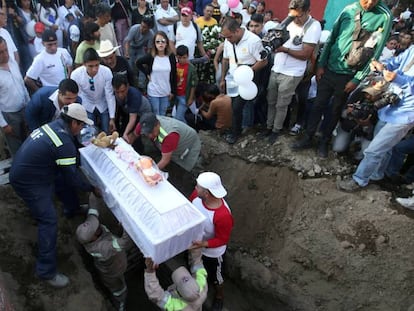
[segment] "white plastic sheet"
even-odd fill
[[[164,180],[155,186],[150,186],[146,184],[138,172],[119,157],[115,151],[107,148],[99,148],[92,144],[80,149],[81,159],[81,167],[91,182],[102,190],[104,201],[127,232],[146,257],[151,257],[157,263],[163,262],[187,249],[193,240],[199,240],[202,235],[202,224],[205,218],[181,193],[166,180]],[[123,148],[133,151],[137,158],[139,157],[131,147],[120,138],[116,142]]]

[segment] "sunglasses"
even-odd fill
[[[90,89],[91,91],[95,91],[94,79],[92,78],[89,79]]]
[[[166,40],[164,39],[160,39],[162,40],[156,40],[155,43],[160,44],[165,44],[166,42]]]

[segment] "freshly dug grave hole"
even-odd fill
[[[373,185],[355,195],[336,190],[334,178],[300,179],[297,172],[288,168],[247,162],[242,159],[220,154],[212,160],[207,168],[220,174],[228,191],[228,201],[236,221],[227,255],[228,276],[241,288],[244,297],[255,310],[275,310],[275,306],[280,300],[291,308],[296,310],[407,310],[414,302],[413,290],[414,280],[412,254],[414,250],[412,212],[406,212],[392,202],[391,194]]]
[[[335,177],[307,179],[301,179],[289,163],[275,156],[273,161],[251,163],[237,147],[230,149],[213,141],[206,149],[215,150],[206,154],[206,169],[219,173],[228,192],[227,200],[235,217],[235,225],[227,254],[227,271],[229,281],[226,285],[226,309],[239,311],[248,310],[407,310],[414,304],[414,264],[412,260],[414,241],[413,213],[404,211],[393,203],[390,193],[371,186],[355,195],[336,191]],[[71,277],[72,284],[69,288],[57,291],[40,284],[33,276],[36,240],[36,227],[25,206],[14,194],[10,186],[0,188],[0,293],[5,287],[16,310],[107,310],[107,303],[96,287],[79,254],[78,247],[74,239],[74,230],[83,219],[67,220],[61,217],[59,221],[58,255],[60,269]],[[145,297],[140,279],[140,268],[127,276],[130,296],[128,306],[133,309],[151,310],[152,305],[144,301]],[[174,167],[170,172],[171,180],[183,193],[188,194],[194,186],[194,177],[186,173],[175,174]],[[307,154],[295,156],[293,167],[300,167],[299,163],[308,163],[313,166],[313,159]],[[266,147],[259,150],[269,158]]]

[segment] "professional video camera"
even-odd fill
[[[290,15],[288,15],[285,19],[274,28],[273,29],[269,29],[262,39],[262,43],[265,50],[261,51],[261,58],[264,59],[276,49],[285,43],[290,38],[289,33],[286,28],[292,22],[295,17]]]
[[[381,98],[374,102],[373,103],[364,101],[358,102],[360,101],[347,105],[353,109],[348,115],[348,117],[357,120],[364,120],[374,113],[378,110],[388,105],[395,105],[399,103],[400,99],[398,95],[394,93],[386,91],[381,97]]]

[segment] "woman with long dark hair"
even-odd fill
[[[170,104],[170,100],[172,100],[176,93],[177,84],[176,61],[175,55],[170,51],[168,38],[164,31],[159,31],[154,35],[153,47],[150,53],[138,59],[136,63],[138,69],[146,74],[149,81],[147,88],[148,97],[152,107],[153,112],[157,115],[165,115]]]

